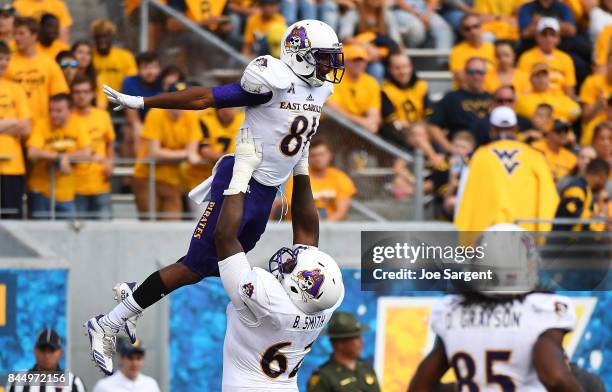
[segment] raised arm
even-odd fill
[[[308,175],[298,175],[293,177],[294,184],[291,203],[292,207],[293,244],[297,244],[313,246],[317,247],[319,238],[319,220],[318,213],[315,206],[310,183],[310,179]]]
[[[256,150],[250,131],[246,128],[242,130],[238,137],[235,152],[235,156],[232,178],[228,187],[224,192],[224,197],[221,210],[215,230],[214,237],[219,263],[219,270],[222,283],[231,301],[238,310],[245,307],[238,288],[243,277],[252,270],[242,246],[238,238],[240,226],[243,218],[245,194],[252,174],[261,161],[261,151]]]

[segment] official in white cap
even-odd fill
[[[518,130],[517,122],[517,116],[512,108],[505,106],[499,106],[492,110],[490,117],[490,132],[492,140],[505,139],[514,139]]]

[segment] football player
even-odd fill
[[[499,224],[488,229],[482,236],[482,244],[488,244],[486,252],[492,252],[486,258],[496,258],[498,281],[494,291],[482,291],[473,287],[456,295],[447,295],[436,304],[431,313],[431,327],[437,336],[433,349],[421,362],[409,386],[409,392],[428,392],[434,390],[447,370],[452,368],[456,376],[456,391],[485,391],[522,392],[553,391],[576,392],[581,390],[565,361],[562,343],[564,335],[573,329],[576,319],[574,306],[568,298],[549,292],[537,292],[537,254],[533,239],[517,225]]]
[[[324,23],[314,20],[302,20],[288,28],[281,42],[281,59],[268,56],[257,57],[246,68],[240,82],[211,88],[193,87],[179,92],[167,93],[145,98],[122,94],[105,85],[104,89],[110,102],[118,104],[115,110],[123,108],[140,109],[144,107],[199,110],[211,107],[221,108],[246,106],[245,121],[241,129],[251,131],[254,142],[264,159],[253,172],[249,165],[232,156],[222,157],[217,163],[211,177],[194,189],[190,195],[198,202],[208,202],[207,206],[194,231],[187,254],[176,263],[153,273],[138,286],[134,283],[123,283],[116,286],[117,297],[121,302],[107,314],[93,317],[86,323],[93,360],[104,373],[111,374],[113,369],[112,358],[115,336],[122,329],[132,341],[136,340],[135,322],[142,311],[176,289],[189,284],[193,284],[208,276],[219,276],[218,257],[214,241],[214,234],[224,196],[246,192],[239,240],[246,253],[252,249],[264,231],[278,186],[284,183],[291,174],[297,177],[308,177],[308,143],[317,130],[323,105],[333,90],[333,83],[339,83],[344,72],[342,46],[332,28]]]
[[[242,391],[297,391],[297,374],[304,357],[329,320],[333,312],[340,304],[345,293],[340,269],[331,257],[317,249],[319,232],[318,217],[313,201],[308,176],[297,176],[295,180],[300,189],[293,201],[298,203],[296,210],[299,217],[293,216],[293,248],[282,247],[269,261],[269,271],[250,266],[239,238],[239,234],[248,195],[242,192],[225,197],[219,218],[223,225],[218,225],[215,231],[215,242],[218,256],[221,281],[231,301],[227,309],[227,326],[224,345],[223,376],[223,392]],[[254,145],[248,143],[248,132],[242,132],[242,142],[237,147],[237,155],[253,157],[249,160],[253,165],[257,163]]]

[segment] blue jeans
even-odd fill
[[[75,199],[75,203],[78,217],[84,219],[96,219],[109,220],[112,218],[111,199],[109,193],[102,193],[104,194],[90,195],[76,195]]]
[[[281,0],[280,7],[280,11],[289,26],[294,23],[298,20],[298,11],[300,15],[300,19],[316,19],[317,15],[317,4],[312,0]]]
[[[51,202],[49,198],[39,193],[28,193],[28,202],[31,213],[32,219],[49,219],[51,210]],[[56,219],[72,219],[76,218],[76,207],[74,201],[61,202],[55,201],[55,213]]]
[[[465,14],[464,12],[457,9],[452,9],[442,13],[442,16],[446,21],[453,29],[456,32],[457,36],[460,36],[461,20]]]

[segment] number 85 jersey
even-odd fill
[[[246,108],[243,128],[248,127],[251,131],[256,144],[261,146],[263,153],[262,162],[253,174],[253,178],[263,185],[276,186],[283,184],[291,174],[294,167],[300,159],[308,154],[308,143],[316,132],[324,103],[333,91],[333,85],[327,81],[320,87],[313,87],[295,75],[287,65],[278,59],[268,55],[256,58],[247,66],[241,79],[241,86],[245,91],[256,94],[272,93],[272,98],[267,103]]]
[[[478,304],[463,304],[463,297],[456,295],[447,295],[432,308],[431,326],[436,335],[442,339],[449,364],[453,369],[456,376],[457,390],[462,391],[543,392],[547,390],[539,380],[532,358],[534,345],[541,334],[550,329],[572,330],[576,321],[575,309],[569,298],[551,293],[531,293],[521,300],[486,306]]]

